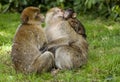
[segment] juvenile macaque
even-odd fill
[[[87,42],[83,36],[78,34],[79,33],[76,33],[67,20],[64,20],[63,15],[64,14],[62,9],[56,7],[51,9],[47,12],[45,22],[46,22],[46,26],[45,31],[48,41],[48,43],[53,43],[55,46],[56,44],[55,49],[55,64],[57,68],[62,69],[68,69],[77,68],[81,66],[87,62],[87,54],[88,46]]]
[[[24,9],[21,15],[21,22],[22,22],[21,24],[17,30],[13,41],[12,49],[11,53],[12,61],[17,72],[22,72],[26,74],[27,73],[31,73],[35,72],[36,73],[40,73],[44,71],[49,71],[52,67],[54,64],[54,57],[52,53],[48,51],[46,51],[43,53],[39,50],[42,48],[47,44],[47,40],[44,32],[41,26],[41,24],[44,20],[44,17],[41,13],[40,15],[40,10],[38,8],[34,7],[28,7]]]
[[[86,38],[86,36],[85,29],[83,25],[76,17],[77,14],[73,11],[75,10],[72,10],[70,7],[68,10],[67,8],[64,12],[64,19],[68,21],[71,26],[77,33],[81,35],[85,38]]]

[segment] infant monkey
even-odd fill
[[[75,31],[77,33],[81,35],[85,38],[87,37],[86,34],[85,29],[82,23],[76,18],[76,14],[73,9],[69,8],[70,9],[66,9],[64,12],[64,19],[68,21],[71,26]]]

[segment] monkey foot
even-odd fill
[[[55,69],[55,68],[51,70],[51,74],[54,76],[58,73],[60,69]]]

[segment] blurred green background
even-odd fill
[[[120,21],[120,0],[0,0],[0,11],[1,13],[10,12],[21,12],[25,7],[30,6],[35,6],[41,8],[42,13],[43,12],[46,11],[50,8],[53,7],[58,6],[64,9],[67,8],[73,8],[77,13],[81,15],[85,14],[89,15],[93,15],[93,17],[102,17],[109,18],[116,21]]]

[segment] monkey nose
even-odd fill
[[[61,12],[61,16],[65,15],[64,14],[64,12]]]
[[[65,10],[62,10],[63,13],[65,13]]]
[[[46,21],[45,20],[44,18],[42,19],[41,20],[42,23]]]

